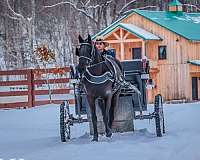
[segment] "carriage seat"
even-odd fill
[[[145,83],[146,83],[142,78],[141,80],[141,75],[144,73],[146,73],[146,71],[144,68],[143,62],[142,59],[135,59],[133,60],[129,60],[121,61],[122,66],[123,68],[123,72],[125,81],[129,82],[135,86],[141,93],[142,102],[141,103],[143,110],[146,110],[146,100],[145,87]],[[140,104],[138,100],[138,95],[135,93],[130,92],[130,93],[125,90],[124,92],[123,89],[120,95],[120,98],[123,100],[127,99],[126,98],[130,100],[133,100],[134,111],[139,111],[140,109]]]
[[[134,85],[138,88],[138,82],[141,81],[140,76],[142,72],[143,74],[143,61],[142,63],[141,59],[138,59],[134,60],[129,60],[121,61],[122,66],[123,70],[123,74],[126,81],[129,82]]]

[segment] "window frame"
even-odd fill
[[[167,58],[167,46],[165,45],[160,45],[162,46],[158,46],[158,60],[166,60]],[[165,49],[165,54],[160,52],[160,49],[163,48]],[[163,50],[163,52],[164,52],[164,51]]]

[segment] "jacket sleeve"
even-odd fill
[[[114,59],[116,56],[115,52],[111,50],[107,50],[106,53],[106,55],[109,55],[113,57]]]

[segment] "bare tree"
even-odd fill
[[[6,0],[8,9],[8,14],[6,14],[9,18],[15,20],[19,22],[20,26],[21,28],[22,26],[22,30],[26,31],[25,36],[26,34],[28,35],[29,47],[28,51],[29,51],[27,55],[26,54],[26,58],[33,62],[35,63],[33,64],[37,64],[37,63],[36,59],[33,53],[34,48],[35,36],[35,4],[35,0],[31,0],[31,16],[27,17],[29,16],[25,17],[25,16],[21,14],[16,12],[13,7],[12,8],[9,0]]]
[[[133,9],[137,8],[138,9],[166,10],[168,5],[171,0],[97,0],[55,0],[47,0],[43,1],[29,0],[2,0],[0,3],[0,47],[1,51],[0,56],[2,56],[1,60],[2,64],[8,66],[4,68],[8,68],[11,66],[17,66],[18,68],[27,67],[34,67],[38,66],[37,60],[34,56],[33,52],[35,45],[48,44],[54,51],[59,66],[65,66],[77,62],[74,53],[74,49],[77,43],[78,34],[85,36],[88,34],[95,34],[125,14],[129,13]],[[193,12],[200,12],[200,0],[180,0],[184,6],[184,11]]]

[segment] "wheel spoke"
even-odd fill
[[[70,139],[70,119],[69,121],[70,117],[70,114],[68,102],[61,104],[60,107],[60,130],[61,140],[62,142],[66,142],[66,139]]]

